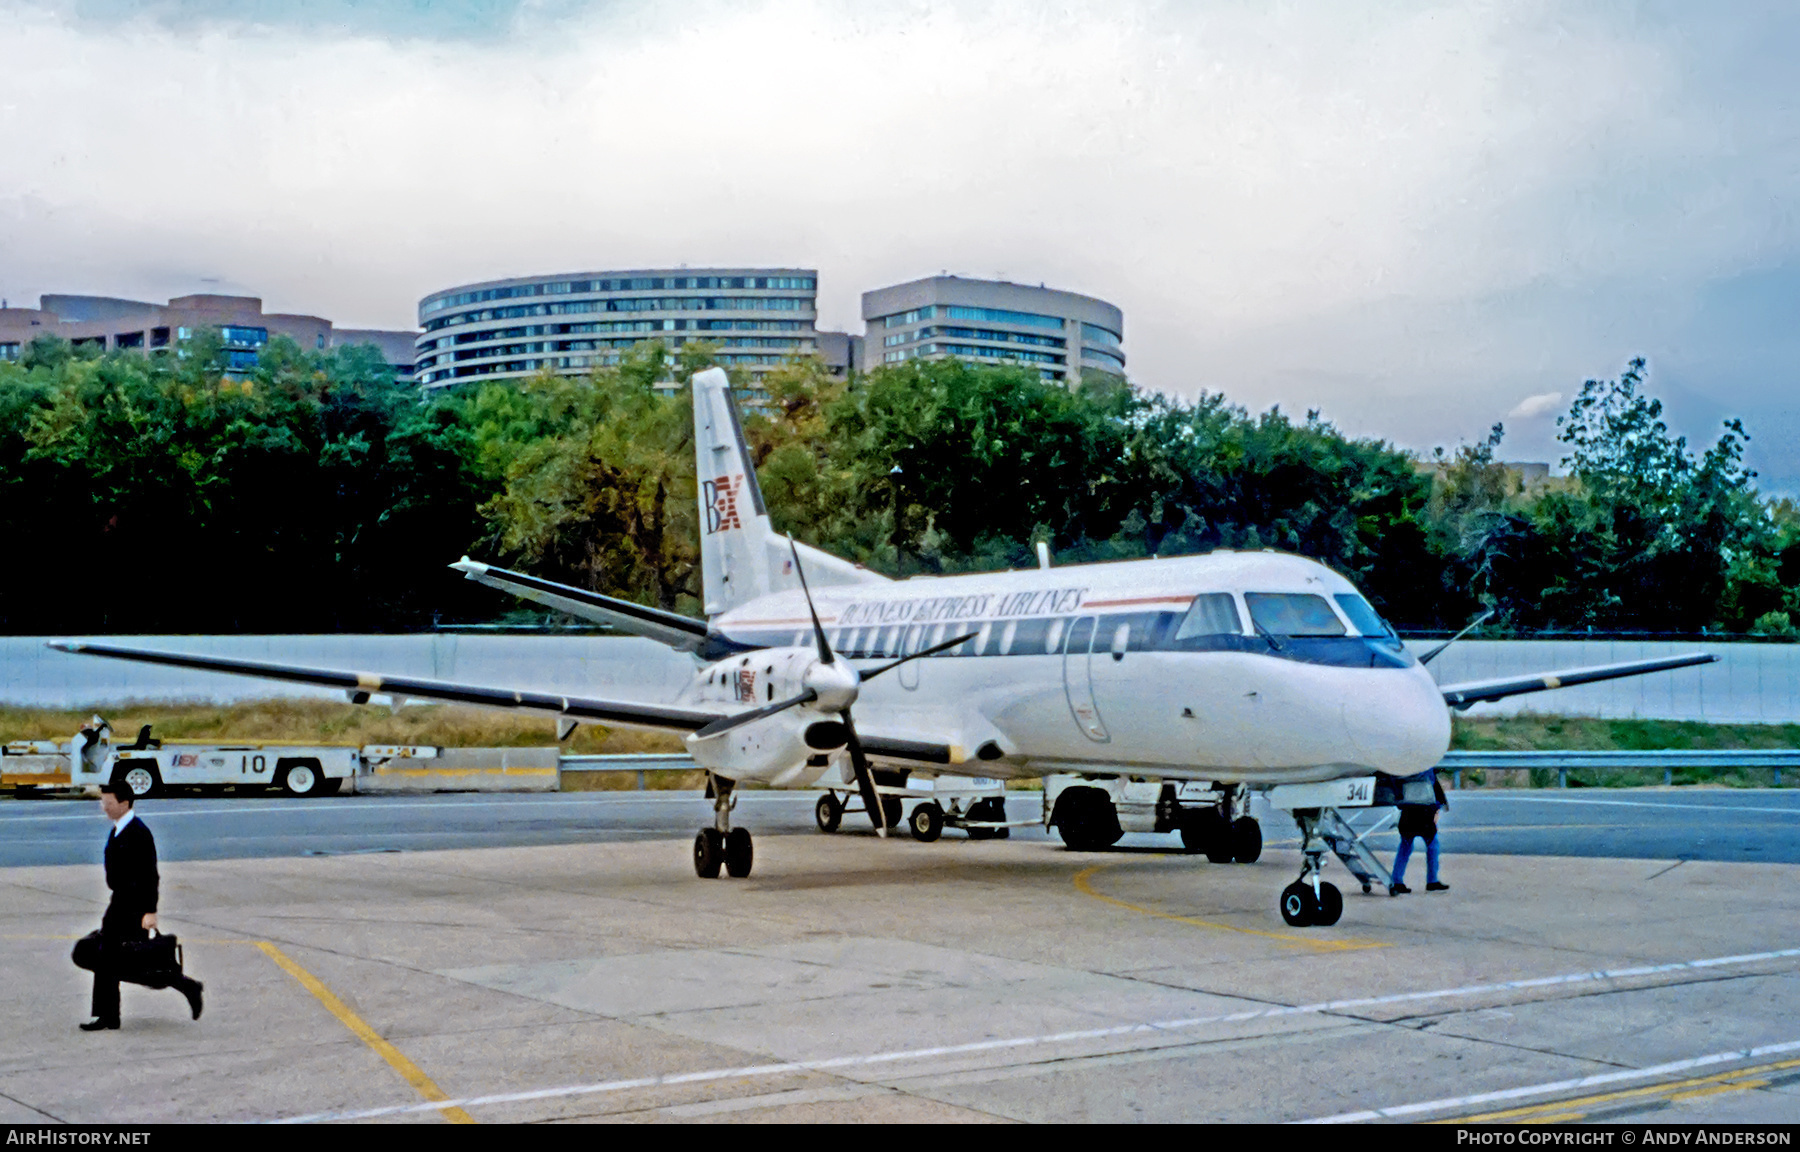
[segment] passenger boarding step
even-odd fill
[[[1398,815],[1396,810],[1359,834],[1335,808],[1320,809],[1319,832],[1345,866],[1361,882],[1363,893],[1368,894],[1377,883],[1385,890],[1392,885],[1392,875],[1363,842],[1365,838],[1384,827]]]

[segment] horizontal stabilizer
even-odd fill
[[[625,702],[354,672],[70,642],[59,642],[48,645],[61,651],[340,689],[365,700],[370,695],[384,695],[546,713],[580,720],[683,733],[689,733],[723,718],[727,714]]]
[[[621,631],[653,639],[682,651],[698,651],[706,642],[709,633],[705,622],[567,585],[473,561],[466,557],[449,567],[464,573],[469,579],[575,616],[614,627]]]
[[[1703,652],[1678,656],[1536,674],[1526,676],[1441,686],[1443,698],[1447,704],[1463,709],[1476,703],[1497,701],[1507,697],[1620,678],[1676,669],[1714,662],[1720,658]]]

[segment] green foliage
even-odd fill
[[[14,632],[59,629],[91,631],[331,631],[425,624],[460,599],[453,582],[439,577],[444,540],[467,541],[478,524],[462,429],[419,407],[414,390],[395,386],[380,355],[352,348],[313,354],[279,338],[268,347],[257,372],[238,380],[220,372],[218,341],[203,334],[178,356],[96,355],[38,340],[19,364],[0,367],[0,523],[16,559],[0,570],[0,625]]]
[[[1490,508],[1483,529],[1464,538],[1460,553],[1470,589],[1497,613],[1496,627],[1524,630],[1740,631],[1789,606],[1791,594],[1782,582],[1776,518],[1750,486],[1753,475],[1741,465],[1746,432],[1737,421],[1728,421],[1718,442],[1698,460],[1661,422],[1661,403],[1643,393],[1644,362],[1638,358],[1616,381],[1587,380],[1561,425],[1572,482],[1540,492],[1534,499]]]
[[[1347,437],[1315,414],[1249,413],[1213,393],[1185,402],[1119,385],[1065,389],[1030,370],[917,360],[840,382],[815,358],[798,358],[769,373],[746,399],[745,430],[776,528],[892,575],[1031,566],[1040,539],[1065,563],[1236,548],[1275,548],[1315,557],[1351,578],[1400,627],[1453,628],[1487,605],[1503,628],[1727,629],[1783,637],[1800,634],[1800,508],[1759,499],[1741,462],[1745,431],[1735,423],[1699,458],[1667,431],[1639,360],[1614,381],[1588,381],[1562,424],[1571,476],[1528,488],[1496,458],[1505,430],[1423,465],[1386,443]],[[0,525],[30,556],[0,573],[0,628],[37,632],[49,620],[85,631],[387,629],[450,620],[544,617],[444,571],[459,552],[677,611],[697,612],[699,600],[690,374],[717,362],[714,345],[643,343],[589,376],[472,383],[424,399],[393,383],[374,348],[315,353],[277,339],[248,378],[226,376],[218,339],[203,332],[177,356],[107,353],[41,338],[0,371]]]

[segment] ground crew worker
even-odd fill
[[[1438,810],[1448,808],[1448,800],[1435,771],[1432,775],[1434,802],[1427,804],[1400,804],[1398,826],[1400,844],[1394,860],[1390,896],[1409,894],[1412,890],[1403,883],[1404,875],[1412,850],[1412,842],[1415,837],[1425,841],[1427,860],[1427,891],[1447,891],[1449,886],[1439,881],[1439,864],[1440,860],[1436,822]]]

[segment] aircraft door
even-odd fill
[[[1078,728],[1091,740],[1098,743],[1109,743],[1111,738],[1103,722],[1094,693],[1091,662],[1094,658],[1093,650],[1096,636],[1096,617],[1084,616],[1077,619],[1069,630],[1064,650],[1063,672],[1066,695],[1072,716]],[[1102,659],[1108,658],[1103,642],[1100,655]]]
[[[902,630],[899,655],[904,656],[918,652],[925,646],[923,640],[926,630],[924,626],[914,624]],[[912,661],[897,668],[900,685],[907,690],[916,690],[919,686],[922,661]]]

